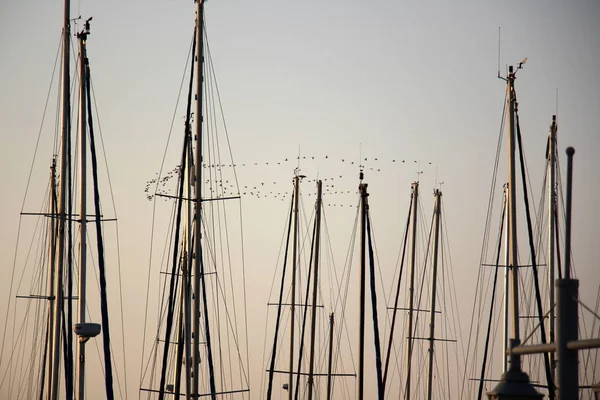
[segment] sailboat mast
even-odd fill
[[[322,197],[322,182],[320,179],[317,184],[316,214],[315,218],[316,230],[314,256],[313,282],[313,287],[311,313],[311,327],[310,350],[308,385],[309,385],[308,400],[313,400],[314,384],[314,369],[315,347],[316,321],[317,296],[318,292],[318,276],[320,249],[320,233],[321,219]]]
[[[333,354],[334,322],[334,313],[331,312],[329,322],[329,346],[328,361],[327,384],[327,400],[331,400],[332,392],[332,378]]]
[[[434,243],[433,262],[431,280],[430,330],[429,343],[428,375],[427,394],[427,399],[432,400],[433,385],[432,387],[434,352],[434,348],[435,316],[437,281],[438,258],[440,241],[439,240],[440,223],[441,203],[441,191],[436,189],[434,193],[435,198],[434,213],[434,227],[435,231],[434,236]]]
[[[87,159],[86,100],[86,73],[87,63],[86,46],[87,32],[84,31],[78,34],[79,44],[79,80],[80,84],[79,97],[80,167],[80,243],[79,266],[79,277],[78,322],[83,325],[86,321],[85,311],[86,303],[86,274],[87,252],[87,163]],[[78,363],[76,383],[77,386],[78,400],[83,400],[84,396],[85,354],[85,341],[79,339],[78,344]]]
[[[55,287],[53,333],[53,339],[51,356],[52,360],[51,379],[51,389],[48,394],[50,400],[58,399],[61,337],[60,332],[62,324],[62,311],[64,303],[63,298],[64,294],[62,288],[63,270],[66,242],[65,230],[67,218],[67,185],[70,133],[70,74],[69,69],[70,51],[70,0],[64,0],[63,38],[62,49],[61,104],[61,147],[58,216],[58,229],[57,252],[55,270]]]
[[[200,338],[200,319],[203,314],[207,356],[209,385],[211,398],[216,400],[216,391],[209,321],[203,260],[201,235],[202,205],[202,171],[203,95],[203,69],[204,57],[203,42],[204,20],[204,0],[197,0],[196,27],[196,61],[195,66],[196,84],[195,135],[196,139],[195,156],[195,195],[194,236],[195,252],[193,276],[193,291],[194,295],[193,308],[193,356],[193,382],[192,386],[193,396],[199,396],[200,354],[199,344]],[[201,313],[200,306],[201,296],[202,298],[203,308]]]
[[[503,362],[503,366],[502,373],[506,372],[508,369],[508,363],[509,357],[507,353],[508,349],[509,335],[508,331],[509,327],[510,303],[510,271],[509,267],[510,263],[509,252],[509,243],[510,235],[508,227],[504,232],[505,245],[504,246],[504,283],[503,290],[504,288],[503,303],[503,339],[502,346],[503,354],[502,358]],[[508,221],[509,215],[507,211],[508,203],[508,185],[505,185],[504,190],[504,219],[503,223],[506,228],[510,225]]]
[[[47,328],[48,332],[46,346],[47,354],[51,355],[53,347],[54,305],[55,292],[54,291],[55,267],[56,245],[56,218],[57,213],[56,206],[57,202],[56,195],[56,158],[54,157],[52,161],[51,169],[49,198],[51,214],[50,223],[49,241],[50,245],[49,257],[48,286],[47,292],[48,294],[48,321]],[[48,396],[52,388],[52,380],[48,377],[43,375],[42,380],[45,384]],[[52,371],[53,363],[52,357],[47,357],[45,363],[45,367],[48,372]]]
[[[360,175],[361,182],[359,186],[359,191],[361,196],[360,207],[361,234],[360,253],[360,269],[360,314],[359,337],[359,391],[358,396],[359,400],[364,400],[364,363],[365,337],[365,315],[366,267],[366,228],[367,197],[368,195],[367,190],[368,184],[362,183],[363,173],[361,170]]]
[[[515,73],[512,66],[509,66],[509,73],[507,78],[508,124],[509,131],[508,134],[508,163],[508,179],[509,203],[508,207],[509,215],[509,224],[508,226],[510,238],[509,243],[509,252],[512,283],[511,287],[512,289],[512,339],[520,340],[519,316],[518,277],[518,258],[517,235],[516,185],[516,153],[515,116],[516,94],[514,89]]]
[[[549,134],[548,147],[548,237],[548,284],[549,290],[548,295],[549,317],[548,321],[549,341],[551,344],[555,339],[555,329],[554,325],[555,317],[555,287],[554,283],[555,279],[555,221],[556,197],[556,154],[557,132],[556,115],[553,115]],[[552,382],[556,381],[555,373],[556,367],[555,354],[550,352],[550,362]]]
[[[411,212],[412,220],[411,249],[410,275],[409,290],[408,322],[406,368],[406,394],[405,399],[410,400],[411,388],[411,363],[413,343],[413,324],[414,292],[414,278],[416,266],[417,218],[418,192],[419,184],[418,181],[412,184],[413,193],[412,208]]]
[[[191,399],[192,387],[192,375],[195,370],[190,362],[193,353],[192,332],[192,312],[193,304],[191,291],[193,275],[193,244],[192,237],[193,203],[188,201],[186,205],[186,228],[184,240],[184,251],[186,252],[185,263],[185,272],[183,281],[184,285],[183,292],[185,293],[184,314],[185,321],[184,326],[185,354],[185,388],[186,400]],[[191,159],[192,161],[191,129],[188,125],[185,139],[189,144],[182,173],[186,174],[184,181],[186,187],[187,199],[193,199]]]
[[[296,286],[297,264],[298,232],[298,224],[299,220],[298,215],[299,179],[298,173],[294,177],[294,199],[293,216],[294,220],[293,231],[292,266],[291,296],[290,323],[290,353],[288,377],[288,399],[293,400],[294,356],[294,344],[295,337],[294,333],[295,325],[295,292]]]

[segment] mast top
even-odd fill
[[[87,19],[84,24],[84,28],[80,31],[82,32],[77,33],[77,38],[79,38],[85,41],[87,40],[87,37],[90,33],[90,29],[91,25],[90,22],[92,21],[93,17],[91,17]]]

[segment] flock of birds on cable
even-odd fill
[[[271,177],[276,175],[280,176],[283,168],[294,166],[294,174],[301,170],[318,170],[316,163],[320,160],[327,160],[327,165],[319,164],[324,170],[332,168],[338,171],[351,171],[357,173],[352,175],[340,173],[311,179],[303,178],[303,182],[316,184],[317,180],[322,180],[324,204],[330,207],[357,207],[357,201],[352,204],[347,203],[356,199],[358,170],[364,171],[368,177],[369,172],[380,173],[396,165],[411,165],[416,167],[415,174],[422,174],[421,163],[416,160],[369,158],[360,158],[360,161],[352,161],[347,158],[331,158],[327,155],[322,157],[306,156],[299,156],[273,161],[251,162],[229,164],[209,163],[203,164],[204,175],[209,178],[204,180],[206,192],[210,198],[245,197],[264,200],[268,199],[284,201],[292,195],[292,173],[288,178],[275,180]],[[147,199],[151,201],[157,196],[162,197],[164,201],[172,200],[176,194],[176,183],[182,170],[180,164],[160,177],[158,172],[155,177],[147,182],[144,191]],[[256,171],[257,167],[261,167],[260,175],[263,179],[256,181]],[[234,167],[241,177],[238,186],[234,172]],[[316,190],[308,192],[307,196],[316,196]],[[273,173],[265,172],[264,168],[272,169]],[[431,161],[422,164],[432,165]],[[264,179],[267,175],[270,179]]]

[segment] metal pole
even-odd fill
[[[321,219],[322,197],[322,182],[320,179],[317,184],[317,190],[316,213],[315,219],[316,229],[314,259],[313,282],[312,304],[311,317],[312,321],[311,330],[310,354],[308,384],[308,400],[313,400],[314,384],[314,369],[315,347],[316,321],[316,315],[318,287],[318,274],[320,250],[320,231]]]
[[[54,284],[55,278],[55,267],[56,245],[55,222],[57,213],[56,206],[56,159],[53,158],[51,169],[50,184],[50,208],[51,212],[49,237],[50,249],[49,256],[50,260],[48,276],[48,323],[47,327],[48,331],[48,340],[46,344],[47,353],[51,356],[47,358],[46,364],[48,373],[51,375],[53,364],[52,354],[53,344],[54,305],[55,299]],[[48,397],[52,389],[52,380],[46,377],[45,384]]]
[[[79,100],[80,162],[80,245],[79,272],[79,286],[78,313],[79,323],[85,323],[86,319],[85,313],[86,299],[86,274],[87,252],[87,152],[87,133],[86,124],[87,120],[86,109],[86,72],[87,66],[86,45],[87,33],[83,32],[78,35],[79,43],[79,83],[80,81]],[[85,340],[78,340],[78,349],[77,390],[79,400],[84,400],[85,352]]]
[[[200,352],[199,348],[200,332],[200,303],[202,259],[201,227],[202,213],[202,195],[201,191],[202,183],[202,144],[203,106],[203,0],[197,0],[196,23],[196,42],[197,44],[195,58],[196,91],[195,118],[195,137],[196,143],[194,164],[195,162],[195,195],[194,202],[195,206],[194,225],[194,236],[195,248],[193,278],[193,307],[192,311],[193,331],[192,357],[193,363],[193,371],[192,392],[193,396],[199,396],[199,376]]]
[[[295,325],[295,293],[296,285],[297,263],[298,231],[298,220],[299,222],[298,214],[299,180],[299,176],[296,174],[294,178],[294,229],[293,233],[292,266],[291,300],[290,319],[290,353],[288,379],[288,396],[289,400],[293,400],[294,354],[294,341],[295,337],[294,333]]]
[[[62,64],[61,91],[61,157],[60,161],[61,167],[59,186],[58,231],[58,243],[55,272],[55,290],[53,340],[51,379],[51,390],[48,394],[50,400],[58,399],[61,337],[60,332],[62,324],[62,311],[64,303],[62,286],[64,257],[66,250],[65,230],[67,215],[66,196],[67,198],[68,153],[70,138],[70,71],[69,67],[70,55],[70,0],[64,0],[64,6]]]
[[[566,208],[566,224],[565,247],[565,270],[564,275],[565,279],[571,279],[571,229],[572,207],[572,188],[573,158],[575,151],[573,147],[568,147],[566,151],[568,159],[567,172],[567,185]]]
[[[554,311],[555,295],[554,285],[555,277],[555,221],[556,193],[556,150],[557,132],[556,115],[552,115],[552,124],[550,128],[548,144],[548,157],[549,167],[548,173],[549,177],[548,182],[548,254],[548,284],[549,290],[548,297],[549,317],[548,322],[549,342],[552,343],[555,339],[555,329],[554,325],[555,319],[555,309]],[[550,361],[552,381],[556,382],[556,362],[554,353],[549,353]],[[554,400],[553,398],[548,400]]]
[[[510,280],[510,271],[509,267],[510,263],[509,252],[509,240],[510,236],[508,227],[504,230],[505,238],[505,246],[504,250],[505,254],[504,265],[504,286],[503,309],[503,373],[508,370],[508,363],[509,357],[507,352],[508,350],[508,340],[509,310],[510,304],[509,300]],[[508,205],[508,188],[506,184],[504,191],[504,206],[505,210],[504,224],[505,228],[509,226],[507,209]]]
[[[330,313],[329,330],[330,328],[329,335],[329,347],[328,362],[327,385],[327,400],[331,400],[332,396],[332,373],[333,351],[334,325],[334,313]]]
[[[557,296],[557,322],[556,343],[558,367],[557,376],[558,400],[578,400],[578,350],[567,349],[567,342],[578,340],[578,285],[579,281],[570,277],[571,239],[572,182],[573,162],[574,149],[570,146],[567,150],[568,162],[567,177],[566,222],[565,249],[565,278],[556,282]]]
[[[365,250],[366,240],[366,210],[367,184],[365,183],[360,183],[359,190],[361,196],[360,209],[361,232],[360,255],[360,306],[359,343],[359,389],[358,396],[359,400],[363,400],[364,396],[364,360],[365,340],[364,336],[365,326],[365,300],[366,254]],[[363,175],[361,171],[361,182]]]
[[[515,132],[515,114],[516,94],[514,90],[514,86],[515,74],[512,66],[509,66],[509,72],[507,80],[508,121],[509,133],[508,131],[509,164],[508,168],[509,176],[508,184],[509,198],[509,204],[508,208],[509,214],[509,227],[510,241],[509,245],[510,263],[512,282],[512,313],[513,319],[512,323],[513,329],[513,339],[520,340],[519,318],[518,285],[518,258],[517,235],[516,187],[516,154],[515,147],[516,143]],[[520,365],[520,357],[515,357],[516,362]]]
[[[435,313],[437,282],[437,270],[438,264],[439,244],[440,219],[441,207],[441,191],[436,189],[434,193],[435,198],[434,213],[435,234],[434,235],[434,244],[433,263],[431,279],[431,292],[430,329],[429,344],[428,377],[427,396],[428,400],[432,400],[432,394],[433,390],[432,385],[433,372],[434,350]]]
[[[190,400],[193,389],[192,375],[195,370],[190,360],[194,360],[193,355],[193,348],[192,337],[193,325],[192,321],[193,305],[193,297],[191,292],[194,266],[192,233],[193,231],[192,225],[193,217],[193,203],[188,200],[186,208],[186,228],[184,241],[187,245],[185,249],[186,255],[184,264],[186,269],[183,278],[185,297],[184,311],[185,325],[185,368],[186,372],[185,379],[186,390],[185,395],[186,400]],[[189,135],[184,139],[190,141],[187,152],[185,165],[182,166],[182,171],[186,176],[185,182],[187,193],[187,199],[193,198],[192,191],[192,159],[191,130],[190,128]]]
[[[416,266],[417,218],[418,190],[419,186],[419,182],[415,182],[412,184],[413,194],[413,198],[411,214],[412,218],[411,251],[410,275],[409,282],[409,299],[408,322],[407,345],[406,368],[406,394],[405,399],[410,400],[411,388],[411,363],[413,343],[413,319],[414,297],[414,278]]]

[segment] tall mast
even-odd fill
[[[411,388],[411,363],[413,343],[413,319],[414,297],[414,278],[416,266],[416,245],[417,239],[416,235],[417,231],[417,213],[418,195],[419,181],[412,183],[413,194],[411,215],[412,219],[411,252],[409,292],[408,321],[407,346],[406,367],[406,394],[405,399],[410,400]]]
[[[47,327],[48,333],[48,338],[46,344],[47,354],[51,355],[53,347],[54,306],[55,291],[55,275],[56,237],[56,218],[57,213],[56,206],[56,157],[52,159],[50,182],[50,195],[49,193],[51,215],[50,222],[49,243],[50,243],[48,280],[48,323]],[[45,368],[51,374],[44,377],[48,397],[51,392],[52,388],[51,372],[53,367],[53,361],[52,357],[47,357]]]
[[[79,44],[79,80],[80,84],[79,97],[80,167],[80,247],[79,270],[79,279],[78,320],[81,325],[86,322],[85,310],[86,302],[86,273],[87,251],[87,209],[86,205],[87,199],[87,150],[86,109],[86,70],[87,66],[86,41],[88,32],[85,30],[78,34]],[[78,340],[78,363],[76,383],[77,387],[77,400],[83,400],[84,396],[85,356],[85,340]]]
[[[333,354],[333,344],[334,330],[333,332],[334,326],[334,313],[331,312],[329,322],[329,346],[328,361],[327,384],[327,395],[326,399],[331,400],[332,392],[332,376]]]
[[[431,299],[429,349],[428,372],[428,380],[427,399],[431,400],[433,391],[432,386],[434,350],[435,314],[436,301],[437,279],[438,256],[439,252],[439,238],[440,224],[441,202],[441,191],[436,189],[434,193],[435,198],[434,213],[434,226],[435,224],[433,263],[431,279]]]
[[[508,227],[509,233],[509,253],[512,282],[512,339],[520,340],[519,318],[518,283],[518,258],[517,235],[516,189],[516,159],[515,116],[516,94],[514,89],[515,73],[512,66],[509,66],[509,73],[507,79],[508,125],[509,129],[508,136],[508,159],[509,163],[508,168],[508,209],[509,215],[508,219],[509,223]],[[518,364],[520,370],[520,357],[514,357]]]
[[[555,279],[555,219],[556,199],[556,154],[557,132],[556,115],[553,115],[549,134],[548,145],[548,226],[548,283],[549,291],[548,295],[549,317],[548,321],[549,341],[551,344],[555,339],[555,329],[554,325],[555,317],[555,311],[554,307],[555,301],[555,287],[554,283]],[[552,382],[556,382],[555,372],[556,368],[555,353],[549,353],[550,361]]]
[[[59,387],[59,373],[60,363],[62,314],[64,293],[62,288],[63,270],[66,243],[65,234],[65,229],[67,217],[67,209],[66,202],[68,182],[67,183],[70,135],[70,75],[69,70],[70,50],[70,0],[64,0],[64,7],[62,58],[61,95],[61,147],[59,193],[58,216],[58,226],[57,251],[55,271],[55,288],[53,332],[53,339],[51,356],[52,360],[51,379],[51,389],[48,394],[50,400],[57,400]]]
[[[298,224],[299,220],[298,215],[299,180],[299,175],[296,173],[294,177],[294,205],[293,212],[294,224],[293,233],[292,264],[291,300],[290,319],[290,353],[288,379],[288,396],[289,400],[293,399],[294,357],[294,342],[295,338],[294,334],[295,324],[295,293],[296,285],[297,263],[298,231]]]
[[[368,195],[367,190],[368,184],[362,183],[363,173],[361,170],[360,175],[360,179],[359,190],[361,198],[360,205],[361,237],[360,250],[361,254],[360,265],[360,313],[359,336],[359,391],[358,396],[359,400],[364,400],[364,360],[365,340],[364,336],[365,328],[365,309],[366,259],[366,225],[367,199]]]
[[[209,370],[208,375],[211,399],[216,400],[215,376],[212,355],[212,349],[205,282],[201,236],[202,204],[202,155],[203,111],[203,73],[204,53],[203,49],[204,11],[204,0],[197,0],[196,25],[196,61],[195,65],[196,85],[195,134],[196,143],[195,152],[195,196],[194,235],[195,253],[193,273],[193,291],[194,295],[193,308],[193,349],[193,378],[192,391],[193,396],[199,396],[200,354],[199,344],[200,340],[200,322],[201,314],[204,318],[204,325],[207,354],[207,361]],[[202,295],[202,312],[199,306]]]
[[[504,284],[503,307],[503,339],[502,346],[503,354],[502,358],[503,362],[503,366],[502,373],[506,372],[508,369],[508,363],[509,357],[507,353],[508,349],[509,337],[508,328],[509,330],[510,300],[510,272],[509,243],[510,235],[508,227],[509,225],[508,219],[509,215],[507,211],[508,203],[508,185],[504,185],[504,219],[503,223],[505,227],[504,232],[505,245],[504,246]]]
[[[311,327],[310,350],[308,385],[309,385],[308,400],[313,400],[314,382],[315,335],[316,331],[316,316],[318,285],[318,274],[320,250],[320,233],[321,219],[322,197],[322,182],[320,179],[317,184],[316,219],[315,217],[316,230],[315,243],[314,258],[313,285],[311,319]]]
[[[186,229],[183,243],[186,254],[185,261],[184,286],[183,290],[185,294],[184,312],[185,324],[184,322],[185,358],[185,370],[186,400],[189,400],[192,392],[192,383],[191,378],[195,370],[189,361],[192,360],[193,349],[192,336],[192,295],[191,291],[192,287],[193,267],[194,259],[192,235],[193,229],[192,224],[193,218],[193,205],[189,200],[186,204],[186,221],[185,225]],[[185,140],[189,142],[183,171],[187,176],[184,180],[186,187],[187,199],[193,198],[192,167],[192,141],[191,128],[188,124]]]

